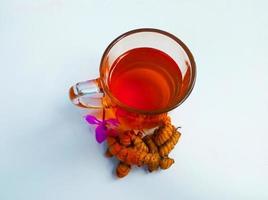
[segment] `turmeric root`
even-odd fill
[[[151,158],[151,160],[149,161],[152,161],[148,163],[148,168],[149,172],[151,172],[157,170],[159,166],[160,161],[160,157],[158,153],[154,154],[155,156]]]
[[[175,129],[174,126],[173,126],[169,123],[167,124],[166,124],[158,129],[155,130],[154,137],[154,141],[156,145],[160,146],[166,142],[172,135]]]
[[[163,169],[167,169],[174,163],[174,159],[168,157],[168,155],[172,150],[175,146],[179,139],[181,134],[175,128],[171,123],[170,117],[164,117],[160,123],[160,127],[155,131],[153,135],[149,135],[145,136],[142,132],[135,132],[131,130],[119,133],[118,135],[112,136],[111,135],[107,137],[107,142],[108,148],[105,154],[108,157],[114,156],[120,161],[116,169],[117,176],[121,178],[127,175],[131,169],[131,165],[142,166],[144,165],[147,166],[149,172],[155,171],[160,168]]]
[[[143,140],[148,147],[149,148],[149,152],[152,153],[157,153],[158,152],[158,148],[152,139],[152,136],[150,135],[148,135],[144,137]]]
[[[113,156],[109,150],[108,148],[105,153],[105,156],[109,158],[112,157],[113,157]]]
[[[162,120],[162,124],[164,125],[171,124],[171,118],[169,116],[165,116]]]
[[[128,175],[129,171],[131,170],[131,166],[122,162],[119,162],[119,163],[116,169],[116,173],[119,178],[126,177],[124,176]]]
[[[174,159],[167,157],[163,158],[160,160],[160,161],[159,165],[161,169],[167,169],[175,162]]]
[[[177,143],[180,137],[181,133],[176,130],[173,133],[173,134],[169,140],[165,143],[159,147],[159,155],[162,157],[167,156],[171,151]]]
[[[148,152],[149,152],[149,150],[147,146],[140,137],[136,136],[135,138],[135,135],[133,141],[134,149],[141,151]]]
[[[130,147],[126,147],[118,143],[116,139],[112,137],[108,137],[107,140],[109,151],[110,151],[112,155],[116,156],[119,160],[127,164],[132,165],[136,165],[140,166],[145,164],[148,165],[154,163],[159,163],[160,158],[158,154],[152,153],[148,153],[145,151],[138,150],[134,148]]]
[[[124,132],[120,134],[119,133],[119,138],[120,144],[125,145],[123,146],[128,146],[130,145],[132,140],[132,136],[130,132],[131,131],[126,131]]]
[[[110,151],[112,155],[117,155],[123,148],[120,144],[116,143],[115,144],[109,147],[109,151]]]

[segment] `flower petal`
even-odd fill
[[[86,114],[85,119],[89,124],[99,124],[102,122],[95,117],[96,116],[91,115],[87,115]]]
[[[107,130],[105,126],[104,125],[101,125],[97,126],[97,127],[95,131],[96,135],[95,134],[96,138],[96,139],[98,143],[102,143],[107,137]]]

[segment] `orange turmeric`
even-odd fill
[[[145,151],[138,150],[132,147],[126,147],[118,143],[116,139],[113,137],[108,137],[107,140],[109,150],[111,153],[111,154],[115,156],[121,161],[131,165],[136,165],[140,166],[146,164],[146,165],[159,162],[160,158],[158,154],[150,153],[148,153]]]
[[[116,173],[119,178],[125,177],[127,174],[128,176],[128,174],[131,169],[131,165],[126,164],[122,162],[119,162],[119,163],[116,169]]]
[[[169,123],[155,130],[154,135],[154,141],[156,144],[156,145],[160,146],[166,142],[172,135],[174,131],[175,128]]]
[[[150,135],[148,135],[144,137],[143,140],[148,147],[149,148],[149,152],[152,153],[157,153],[158,152],[158,148],[152,139],[152,136]]]
[[[157,152],[153,158],[151,158],[151,162],[148,163],[148,168],[149,172],[151,172],[157,170],[159,166],[160,158],[159,154]]]
[[[109,150],[108,148],[105,153],[105,156],[109,158],[112,157],[113,157],[113,156]]]
[[[168,116],[164,116],[166,117],[163,117],[162,121],[162,125],[172,124],[171,123],[171,118]]]
[[[177,143],[180,137],[181,133],[179,132],[175,129],[175,132],[174,130],[173,134],[169,140],[165,143],[159,147],[159,155],[162,157],[167,156],[175,146]]]
[[[168,157],[168,155],[172,150],[175,146],[179,139],[181,134],[175,128],[171,123],[170,117],[164,117],[161,122],[159,128],[151,135],[143,136],[142,132],[135,133],[133,130],[123,131],[125,132],[119,132],[117,136],[107,136],[107,142],[108,148],[105,154],[108,157],[114,156],[120,161],[116,169],[117,176],[121,178],[125,176],[129,173],[131,169],[131,165],[142,166],[147,166],[149,172],[155,171],[160,168],[163,169],[167,169],[174,163],[174,159]]]
[[[174,159],[167,157],[165,157],[161,159],[159,165],[161,169],[167,169],[175,162]]]
[[[147,146],[141,138],[137,136],[138,137],[134,137],[133,140],[134,149],[138,150],[139,151],[149,152],[149,150]]]
[[[127,146],[131,145],[132,133],[133,132],[127,131],[124,132],[120,134],[119,135],[120,144],[125,145],[123,146]]]

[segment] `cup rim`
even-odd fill
[[[159,29],[153,28],[137,28],[139,29],[134,29],[124,33],[120,35],[116,38],[108,45],[103,54],[100,63],[100,80],[102,88],[105,94],[107,94],[115,104],[124,109],[128,111],[142,114],[151,115],[166,113],[174,109],[179,106],[188,98],[192,91],[194,87],[196,79],[196,64],[193,56],[191,52],[187,46],[178,38],[174,35],[168,32]],[[139,33],[142,32],[152,32],[161,34],[166,36],[172,39],[180,45],[183,49],[189,58],[192,70],[192,76],[191,81],[190,81],[188,90],[184,96],[175,104],[165,108],[154,110],[144,110],[131,107],[125,104],[120,101],[110,92],[108,87],[105,82],[104,77],[103,71],[101,70],[103,66],[105,59],[113,46],[122,39],[123,39],[128,36],[134,34]]]

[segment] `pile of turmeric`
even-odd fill
[[[160,168],[163,169],[167,169],[174,163],[174,159],[170,158],[168,155],[173,149],[177,143],[179,139],[181,134],[171,123],[170,117],[163,118],[163,120],[159,128],[156,129],[152,134],[144,136],[143,132],[136,132],[132,130],[128,130],[120,132],[115,136],[107,136],[107,147],[106,156],[109,157],[115,156],[119,161],[119,163],[116,169],[116,173],[119,178],[125,177],[130,172],[132,164],[139,167],[146,166],[149,172],[155,171]]]

